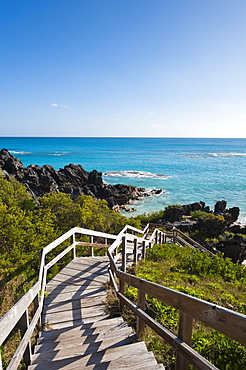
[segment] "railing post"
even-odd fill
[[[94,257],[94,247],[92,246],[90,246],[90,251],[91,257]],[[90,236],[90,242],[92,245],[94,241],[93,236]]]
[[[125,272],[126,272],[126,239],[125,235],[122,239],[122,271]]]
[[[156,228],[155,239],[155,243],[158,244],[158,231]]]
[[[2,367],[2,361],[1,350],[0,353],[0,370],[4,369]]]
[[[180,311],[179,312],[179,319],[178,334],[178,338],[180,339],[190,346],[191,345],[192,333],[193,318],[190,316]],[[176,361],[176,370],[189,370],[189,363],[177,350]]]
[[[29,326],[28,309],[27,309],[22,316],[19,322],[20,326],[21,336],[23,338]],[[24,361],[27,366],[30,365],[31,359],[31,346],[30,339],[29,341],[23,356]]]
[[[138,240],[136,237],[134,240],[134,261],[133,261],[136,266],[137,263],[138,251],[137,246],[138,248]]]
[[[146,305],[145,293],[143,292],[139,289],[138,292],[138,300],[137,304],[140,309],[144,311],[145,311]],[[143,320],[138,316],[137,315],[137,319],[136,332],[138,337],[140,336],[143,331],[145,327],[145,324]]]
[[[142,259],[145,260],[146,252],[146,242],[147,241],[143,240],[142,251]]]
[[[108,243],[108,239],[106,237],[104,240],[104,244],[107,245]],[[105,256],[107,256],[107,246],[106,249]]]
[[[177,228],[173,227],[173,240],[174,244],[175,244],[177,233],[176,229]]]
[[[34,304],[34,314],[35,314],[39,307],[40,302],[39,301],[39,297],[37,294],[36,297],[35,297],[33,302]],[[41,316],[40,316],[37,323],[38,330],[41,330],[42,325],[41,320]]]
[[[74,245],[73,250],[73,259],[77,258],[76,257],[76,246]],[[75,243],[75,234],[71,235],[71,244],[73,244]]]
[[[126,236],[122,237],[122,271],[125,272],[126,272]],[[119,289],[120,293],[124,295],[125,285],[125,283],[121,280],[119,278]],[[123,305],[124,305],[122,300],[120,298],[119,301],[119,310],[122,311]]]

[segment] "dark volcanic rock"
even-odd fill
[[[57,172],[51,165],[45,165],[41,167],[33,164],[25,168],[20,160],[12,156],[7,149],[2,149],[0,152],[0,166],[4,177],[9,180],[11,176],[15,178],[28,188],[29,193],[36,197],[41,196],[46,193],[51,191],[62,192],[70,194],[73,199],[82,194],[93,196],[94,198],[105,199],[107,200],[110,207],[116,209],[120,205],[124,205],[132,202],[132,200],[138,199],[143,196],[158,194],[163,190],[154,190],[148,194],[144,189],[133,186],[120,184],[116,185],[110,185],[104,184],[102,177],[102,173],[95,170],[88,172],[80,165],[69,164]]]
[[[216,249],[222,252],[227,257],[231,258],[234,263],[242,263],[246,258],[246,238],[245,238],[240,235],[236,234],[233,238],[223,241],[221,241],[216,245]]]
[[[226,204],[227,204],[225,200],[220,200],[222,201],[218,201],[215,205],[214,210],[214,214],[217,215],[221,214],[221,213],[225,212],[226,208]]]
[[[205,203],[201,201],[200,202],[196,202],[191,204],[185,205],[177,205],[166,207],[164,219],[171,222],[181,221],[183,216],[190,216],[190,213],[195,211],[199,211],[209,212],[209,207],[205,207]]]

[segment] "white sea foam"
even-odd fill
[[[103,175],[106,177],[118,177],[125,178],[123,177],[132,178],[144,178],[161,179],[165,179],[169,178],[169,176],[161,174],[155,174],[150,172],[140,171],[108,171],[110,172],[105,172]]]
[[[13,154],[30,154],[30,152],[26,151],[17,151],[11,150],[13,151],[10,150],[9,152]]]
[[[211,156],[216,157],[246,157],[246,153],[240,153],[232,152],[230,153],[210,153]]]
[[[191,154],[183,155],[184,157],[193,158],[206,158],[223,157],[246,157],[246,153],[242,153],[231,152],[227,153],[217,153],[199,154]]]
[[[56,151],[53,153],[51,153],[55,156],[63,156],[68,154],[68,152],[66,151]]]

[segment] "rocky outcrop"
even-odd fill
[[[239,234],[246,234],[246,226],[241,226],[233,223],[237,221],[240,211],[238,207],[226,208],[227,203],[224,199],[216,203],[214,207],[214,212],[209,209],[202,201],[186,205],[175,205],[167,207],[165,211],[164,217],[160,222],[165,224],[168,228],[175,227],[184,232],[188,232],[194,239],[194,235],[198,235],[197,241],[211,251],[221,251],[224,255],[224,257],[228,257],[235,263],[242,263],[246,258],[246,238]],[[191,214],[194,211],[199,211],[208,213],[208,215],[201,214],[199,218],[192,219]],[[204,238],[200,241],[199,236]],[[209,241],[204,241],[207,237]],[[222,217],[215,217],[217,216],[224,216]]]
[[[246,238],[240,235],[236,234],[235,236],[234,234],[232,238],[229,234],[229,236],[227,240],[220,241],[216,244],[216,248],[217,250],[222,252],[226,257],[231,258],[231,260],[235,263],[242,263],[245,259],[246,261]]]
[[[223,216],[225,220],[226,225],[229,226],[235,222],[238,218],[240,210],[237,206],[232,208],[226,209],[227,202],[224,200],[217,202],[214,207],[214,213],[210,210],[209,206],[205,206],[205,203],[201,201],[193,203],[186,205],[178,205],[168,206],[165,211],[164,220],[170,222],[182,222],[186,215],[188,218],[191,214],[191,212],[198,211],[209,213],[213,214],[217,216]]]
[[[113,209],[117,209],[122,205],[128,204],[141,197],[150,195],[159,194],[161,190],[155,190],[148,192],[143,188],[138,188],[134,186],[121,184],[115,185],[109,185],[104,183],[102,177],[102,173],[95,170],[88,172],[80,165],[69,164],[57,172],[52,166],[48,165],[40,166],[31,164],[26,168],[19,159],[14,157],[7,149],[0,150],[0,166],[3,176],[8,180],[13,177],[24,185],[31,194],[36,197],[44,195],[46,193],[54,191],[68,193],[73,199],[82,194],[93,196],[95,199],[103,199],[107,200],[109,207]]]

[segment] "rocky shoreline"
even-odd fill
[[[45,165],[41,167],[37,165],[32,164],[25,168],[23,163],[17,158],[12,155],[7,149],[0,150],[0,166],[3,177],[7,179],[14,178],[25,186],[27,190],[34,198],[38,204],[38,197],[53,191],[70,194],[73,199],[82,194],[91,196],[96,199],[105,199],[108,203],[109,207],[117,211],[121,208],[128,212],[135,209],[127,206],[134,201],[146,196],[158,195],[163,192],[162,189],[148,191],[144,188],[137,188],[137,186],[120,184],[114,185],[104,184],[102,177],[102,173],[95,170],[88,172],[80,165],[68,164],[63,169],[55,170],[51,165]]]
[[[175,227],[188,234],[194,239],[208,249],[214,252],[223,252],[224,256],[229,258],[235,263],[243,263],[246,259],[246,237],[242,236],[246,234],[246,227],[236,223],[237,222],[240,211],[239,207],[226,208],[227,204],[228,203],[224,200],[216,202],[213,211],[201,201],[186,205],[175,205],[167,207],[162,218],[158,220],[158,224],[170,228],[174,228]],[[197,217],[194,216],[195,212]]]

